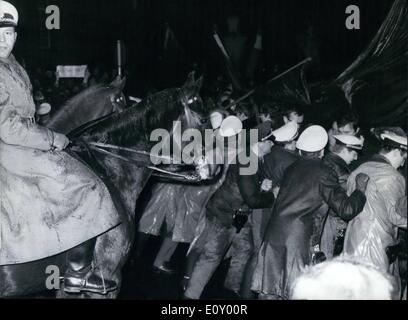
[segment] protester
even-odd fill
[[[346,233],[343,253],[356,256],[376,266],[382,271],[393,275],[395,291],[400,292],[400,280],[397,262],[390,263],[386,253],[388,247],[397,243],[398,227],[407,229],[407,219],[406,212],[402,215],[398,209],[405,194],[406,188],[406,179],[396,170],[405,164],[407,156],[407,137],[399,127],[393,130],[384,131],[379,135],[382,145],[381,150],[368,161],[359,166],[350,176],[348,180],[348,192],[353,192],[357,187],[354,179],[361,173],[368,175],[370,179],[366,193],[367,201],[361,214],[353,219],[349,224]]]

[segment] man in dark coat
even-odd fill
[[[268,179],[272,185],[272,191],[276,197],[278,193],[280,184],[285,170],[301,156],[295,152],[296,148],[296,139],[298,135],[298,123],[295,121],[291,121],[271,133],[273,134],[274,145],[271,149],[271,152],[264,156],[263,160],[263,170],[264,178]],[[270,203],[270,207],[259,209],[254,209],[250,217],[250,221],[252,229],[251,240],[254,250],[248,262],[242,262],[247,264],[241,290],[241,297],[245,299],[250,299],[254,298],[254,294],[251,290],[252,279],[257,260],[257,256],[262,243],[266,228],[272,212],[272,207],[273,203]]]
[[[329,207],[343,217],[354,217],[363,209],[366,199],[364,194],[368,181],[368,176],[362,175],[356,178],[358,187],[349,197],[341,187],[334,172],[321,161],[328,138],[327,132],[320,126],[311,126],[305,130],[299,138],[297,146],[303,157],[287,169],[282,180],[281,186],[266,233],[265,239],[258,256],[258,261],[254,276],[252,289],[260,294],[260,298],[275,299],[288,299],[290,295],[290,289],[293,282],[301,272],[302,268],[311,263],[320,251],[319,245],[323,222]]]
[[[241,170],[244,166],[236,163],[230,165],[224,182],[211,198],[206,207],[206,217],[205,245],[192,273],[184,295],[188,299],[199,299],[206,285],[225,256],[230,246],[233,251],[229,272],[226,281],[228,287],[234,291],[238,291],[243,277],[245,266],[241,261],[248,261],[252,248],[248,239],[251,233],[250,223],[239,224],[237,218],[250,214],[250,208],[261,208],[268,207],[274,200],[274,194],[270,192],[271,186],[268,182],[262,181],[262,157],[269,152],[272,145],[271,141],[260,141],[266,136],[258,135],[259,140],[257,144],[251,146],[251,150],[259,159],[258,169],[256,173],[249,175],[242,174]]]
[[[347,180],[351,172],[349,166],[352,162],[358,159],[358,152],[362,150],[364,142],[364,138],[358,138],[353,135],[334,135],[333,138],[335,142],[331,147],[331,151],[327,153],[323,159],[323,162],[335,172],[340,184],[345,191],[347,190]],[[345,232],[347,225],[347,221],[341,219],[331,208],[325,222],[321,242],[321,248],[327,258],[331,258],[341,253],[343,246]]]

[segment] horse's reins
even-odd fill
[[[185,174],[176,173],[166,170],[158,168],[154,166],[146,165],[141,165],[140,162],[127,157],[122,156],[112,152],[104,149],[104,148],[117,150],[131,152],[148,156],[152,156],[157,158],[166,159],[171,159],[171,157],[150,155],[152,154],[145,151],[141,151],[129,148],[122,147],[113,145],[100,143],[90,142],[89,144],[91,149],[100,153],[102,153],[113,157],[126,162],[131,163],[139,167],[144,167],[154,171],[181,178],[191,181],[193,180],[197,180],[197,176]]]

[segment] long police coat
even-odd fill
[[[44,258],[65,251],[105,232],[119,223],[119,217],[106,187],[90,169],[64,152],[51,151],[53,136],[51,131],[34,123],[35,108],[32,97],[32,88],[27,74],[12,56],[8,59],[0,59],[0,226],[0,265],[22,263]]]
[[[266,233],[265,238],[258,256],[258,260],[253,279],[252,289],[263,294],[275,295],[285,299],[290,298],[290,287],[305,266],[311,263],[312,253],[312,248],[319,243],[323,222],[329,207],[338,213],[340,212],[351,217],[357,215],[363,208],[365,201],[365,195],[359,191],[355,191],[349,198],[339,184],[335,173],[319,159],[300,159],[290,166],[285,172]]]
[[[321,249],[325,254],[327,258],[332,258],[335,252],[335,248],[336,238],[340,230],[347,228],[347,222],[340,218],[333,210],[329,210],[329,213],[325,222],[321,242]],[[344,190],[347,190],[347,180],[350,174],[350,170],[346,162],[339,156],[331,152],[330,152],[324,157],[323,161],[326,165],[333,169],[337,176],[340,184]]]
[[[394,275],[397,285],[399,282],[398,267],[396,262],[390,265],[386,253],[386,248],[397,243],[398,227],[407,228],[407,217],[406,212],[403,216],[399,210],[399,206],[405,195],[406,185],[404,177],[396,170],[391,165],[384,157],[377,155],[370,161],[363,164],[352,173],[348,181],[348,189],[351,193],[355,188],[354,177],[361,172],[367,174],[370,178],[366,191],[367,201],[361,214],[353,219],[349,224],[346,233],[343,252],[348,254],[355,255],[373,264],[378,267],[384,272],[388,272]]]

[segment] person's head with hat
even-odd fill
[[[222,121],[220,126],[218,130],[216,130],[216,139],[224,141],[225,144],[227,144],[229,139],[237,139],[238,136],[238,142],[239,144],[241,140],[240,137],[243,127],[242,121],[238,118],[235,116],[229,116],[222,120]]]
[[[362,137],[358,138],[356,136],[348,134],[341,134],[339,135],[334,135],[333,137],[335,141],[334,145],[331,146],[331,152],[337,155],[345,161],[350,166],[351,162],[358,159],[359,152],[363,149],[364,144],[364,140]]]
[[[1,0],[0,1],[0,59],[8,59],[11,54],[17,39],[17,35],[16,28],[18,24],[18,20],[19,18],[17,10],[11,3]]]
[[[400,128],[388,128],[387,130],[383,130],[377,137],[381,142],[381,148],[379,154],[387,159],[395,169],[404,166],[405,162],[407,158],[407,136],[404,131]]]
[[[357,126],[358,122],[358,115],[354,112],[350,111],[349,113],[344,114],[340,117],[338,121],[334,121],[328,133],[329,135],[329,149],[333,152],[332,148],[336,143],[335,135],[352,135],[357,136],[360,130]]]
[[[291,121],[277,129],[271,132],[272,137],[272,141],[273,139],[275,145],[282,147],[287,150],[295,151],[296,149],[296,138],[298,137],[299,131],[299,126],[297,122],[295,121]]]
[[[300,136],[297,141],[296,146],[302,156],[310,158],[322,158],[324,155],[324,150],[328,142],[328,135],[326,130],[321,126],[317,125],[313,125],[308,127],[304,130]]]
[[[231,137],[241,133],[242,129],[242,122],[238,117],[234,116],[229,116],[222,120],[220,127],[220,135],[225,138]]]

